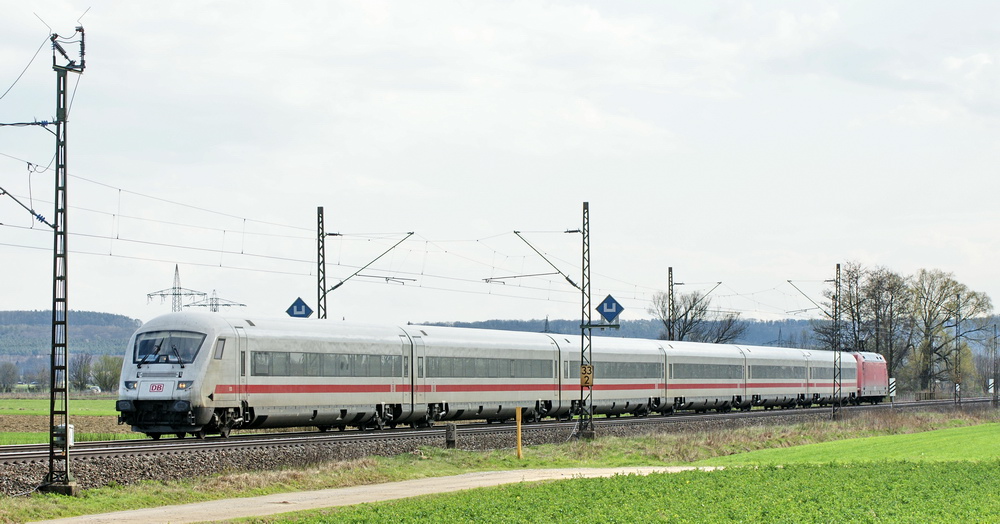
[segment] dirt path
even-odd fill
[[[716,468],[668,467],[628,467],[622,468],[589,468],[526,470],[472,473],[455,476],[413,480],[382,484],[314,491],[279,494],[248,498],[219,500],[215,501],[84,516],[48,521],[52,523],[92,523],[147,524],[151,522],[185,523],[223,521],[236,518],[271,515],[282,513],[389,500],[513,483],[580,478],[607,477],[620,474],[632,474],[647,475],[651,473],[674,472],[696,469],[711,470]]]

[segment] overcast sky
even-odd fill
[[[484,2],[0,1],[0,123],[53,119],[56,96],[49,32],[72,38],[78,23],[86,29],[86,70],[69,78],[74,101],[68,126],[70,309],[114,312],[145,320],[170,310],[170,300],[149,299],[146,294],[170,288],[178,264],[183,286],[247,305],[246,314],[281,315],[298,296],[317,308],[316,207],[324,206],[327,241],[327,285],[332,288],[413,232],[393,250],[328,295],[328,317],[367,322],[580,318],[580,294],[556,270],[581,283],[581,235],[563,232],[581,227],[583,202],[589,202],[593,303],[612,293],[626,308],[622,320],[647,318],[651,295],[665,289],[670,265],[681,292],[713,289],[713,306],[757,318],[813,318],[821,313],[788,280],[817,302],[837,263],[853,261],[910,274],[924,267],[944,270],[975,290],[1000,298],[998,184],[1000,93],[1000,4],[993,2]],[[0,196],[0,310],[51,308],[52,234],[8,196]],[[40,126],[0,128],[0,187],[46,217],[52,216],[54,135]],[[79,46],[64,44],[74,58]]]

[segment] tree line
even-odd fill
[[[965,384],[985,391],[989,380],[996,372],[992,355],[996,330],[990,297],[957,281],[953,274],[936,269],[922,269],[912,275],[903,275],[884,267],[867,267],[857,262],[847,262],[842,269],[839,302],[839,325],[833,321],[835,284],[824,291],[826,320],[812,321],[812,336],[794,336],[791,346],[826,350],[839,349],[880,353],[886,358],[889,375],[896,378],[899,387],[914,391],[950,391]],[[749,325],[737,312],[720,312],[712,310],[710,296],[696,291],[673,297],[674,313],[670,314],[668,292],[657,293],[649,310],[662,324],[660,339],[684,340],[715,343],[731,343],[743,336]]]
[[[96,386],[105,392],[112,392],[117,390],[123,361],[123,357],[111,355],[102,355],[82,354],[71,354],[67,378],[69,387],[73,390],[80,391],[85,391],[91,386]],[[22,373],[22,369],[14,362],[6,361],[0,363],[0,392],[12,392],[17,384],[25,383],[38,390],[48,390],[51,382],[49,366],[35,367],[29,371]]]
[[[913,275],[903,275],[883,267],[868,267],[856,262],[847,262],[841,272],[840,319],[839,330],[830,322],[817,323],[815,331],[823,349],[833,348],[838,339],[843,348],[880,353],[886,358],[890,375],[898,378],[908,390],[933,391],[965,384],[985,387],[987,381],[994,373],[991,355],[994,343],[995,325],[990,297],[986,293],[975,291],[957,280],[953,274],[936,269],[921,269]],[[826,305],[832,309],[833,289],[825,291]]]

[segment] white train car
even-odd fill
[[[516,408],[523,408],[525,417],[531,421],[565,410],[560,398],[560,383],[557,369],[561,349],[551,337],[534,333],[506,331],[493,331],[432,326],[407,326],[403,328],[413,342],[412,350],[416,361],[416,378],[413,391],[413,404],[424,408],[429,420],[484,419],[488,421],[503,421],[514,417]]]
[[[593,369],[593,383],[591,403],[595,415],[618,416],[624,414],[645,415],[652,411],[661,411],[666,393],[666,384],[664,378],[665,353],[662,343],[653,340],[601,337],[592,337],[591,358]],[[571,343],[565,344],[571,348],[563,352],[564,393],[573,405],[578,406],[581,392],[580,379],[581,346],[579,338],[562,335],[564,341],[569,342],[575,340],[575,348]]]
[[[726,411],[733,408],[750,409],[750,399],[746,394],[746,356],[737,346],[672,341],[665,342],[668,366],[667,375],[667,384],[668,398],[673,410],[689,410],[704,411],[709,410]]]
[[[181,313],[161,316],[143,325],[130,340],[130,357],[123,363],[120,396],[117,406],[121,421],[155,438],[166,433],[203,435],[208,431],[227,435],[233,427],[255,428],[268,427],[314,426],[324,429],[337,426],[408,422],[424,418],[423,410],[415,415],[410,392],[413,388],[409,363],[410,338],[400,328],[275,319],[253,321],[199,313]]]
[[[807,369],[805,351],[796,349],[750,346],[736,346],[746,355],[747,371],[746,395],[754,406],[762,406],[766,408],[779,407],[788,408],[805,403],[807,396]]]

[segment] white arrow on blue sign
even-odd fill
[[[305,303],[300,296],[286,311],[289,316],[299,318],[308,318],[314,311]]]
[[[608,323],[613,323],[616,318],[621,314],[624,309],[610,294],[598,305],[597,310]]]

